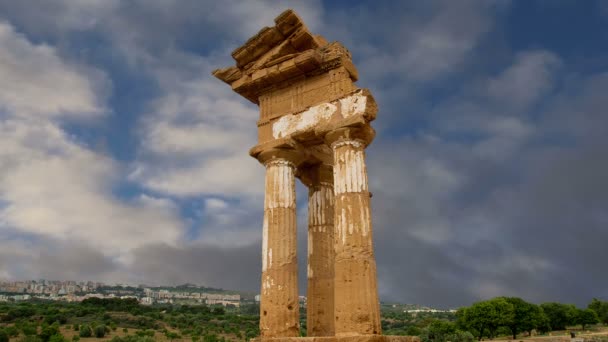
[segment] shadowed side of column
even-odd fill
[[[331,165],[318,164],[304,170],[301,179],[309,187],[308,214],[308,266],[307,275],[308,281],[307,304],[307,336],[333,336],[334,332],[334,220],[334,205],[333,172]]]

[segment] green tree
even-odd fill
[[[420,334],[420,338],[422,342],[444,342],[448,341],[455,342],[474,342],[474,336],[469,332],[464,332],[457,329],[456,324],[447,321],[439,320],[435,320],[428,326],[423,329]]]
[[[577,309],[576,319],[576,323],[581,325],[583,330],[585,330],[587,324],[595,324],[599,322],[599,319],[597,314],[594,310],[590,309],[586,309],[582,310],[581,309]]]
[[[567,326],[576,324],[577,309],[574,305],[568,304],[564,304],[553,302],[545,303],[540,305],[544,312],[548,317],[550,326],[552,330],[563,330],[567,328]]]
[[[39,333],[39,338],[44,342],[49,342],[54,335],[60,335],[59,329],[59,325],[54,323],[55,324],[44,326],[42,329],[40,335]]]
[[[490,300],[475,303],[470,307],[465,309],[458,315],[462,325],[472,332],[477,334],[478,339],[481,340],[483,336],[494,337],[497,329],[501,326],[509,326],[514,319],[514,308],[512,304],[506,301],[506,299],[498,297]],[[486,336],[486,331],[488,332]]]
[[[536,330],[542,334],[546,334],[547,333],[551,330],[550,321],[548,317],[545,313],[542,307],[538,306],[540,310],[541,314],[540,318],[537,325]]]
[[[526,331],[530,333],[534,329],[539,327],[542,322],[544,313],[541,308],[536,305],[527,302],[520,298],[514,297],[508,297],[504,299],[514,307],[514,319],[507,325],[510,330],[514,341],[517,337],[517,334]]]
[[[436,320],[423,329],[420,336],[422,342],[443,342],[447,340],[449,335],[450,336],[456,332],[456,324],[449,322],[440,320]]]
[[[3,330],[5,329],[0,329],[0,342],[9,342],[9,335]]]
[[[607,301],[603,301],[596,298],[593,298],[591,302],[588,306],[588,309],[591,309],[596,312],[601,323],[606,324],[608,324],[608,303]]]

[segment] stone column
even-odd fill
[[[308,213],[308,263],[307,276],[308,280],[307,301],[307,336],[334,336],[334,205],[333,170],[330,165],[319,164],[304,170],[300,176],[302,182],[308,186],[309,190]]]
[[[376,264],[373,250],[370,199],[364,149],[373,139],[374,131],[369,125],[359,128],[344,128],[333,131],[326,135],[326,140],[333,150],[334,158],[335,230],[335,336],[381,334],[380,313],[377,287]]]
[[[263,228],[263,249],[260,309],[260,330],[262,338],[283,337],[300,337],[299,311],[298,274],[296,249],[297,243],[296,218],[295,176],[297,156],[294,151],[272,150],[261,153],[258,159],[266,166],[264,215]]]

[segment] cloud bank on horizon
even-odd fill
[[[41,2],[0,0],[0,279],[83,279],[152,284],[198,283],[223,288],[259,291],[263,168],[246,153],[255,143],[257,108],[210,75],[213,69],[232,64],[229,53],[285,9],[294,8],[312,30],[332,40],[338,40],[351,50],[360,73],[359,86],[372,89],[380,108],[375,125],[378,135],[368,152],[380,294],[384,300],[452,307],[499,295],[519,296],[534,302],[559,301],[584,305],[593,297],[608,298],[608,278],[604,264],[608,256],[608,112],[608,13],[602,1],[435,1],[415,2],[229,1],[57,0]],[[300,251],[306,250],[306,190],[298,187]],[[300,267],[302,293],[305,289],[305,267]],[[302,266],[306,253],[299,253]]]

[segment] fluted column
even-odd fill
[[[377,286],[376,265],[373,248],[370,197],[365,160],[365,147],[372,140],[374,133],[370,126],[359,128],[347,128],[334,131],[325,136],[333,151],[334,157],[335,230],[335,310],[335,336],[381,334],[380,315]]]
[[[300,178],[309,187],[308,216],[308,258],[307,281],[307,336],[334,336],[334,205],[333,170],[330,165],[321,164],[313,166],[304,171]]]
[[[277,337],[294,337],[300,335],[299,320],[299,299],[298,286],[296,214],[295,177],[296,166],[293,154],[280,151],[270,151],[261,155],[260,160],[266,167],[264,215],[263,228],[263,249],[260,309],[260,330],[262,338]]]

